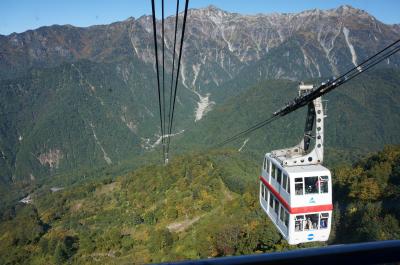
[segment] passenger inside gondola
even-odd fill
[[[310,219],[311,218],[307,218],[306,223],[305,221],[305,226],[304,230],[311,230],[313,228],[312,223]]]
[[[329,213],[321,213],[320,216],[320,229],[326,229],[328,227],[328,223]]]
[[[307,194],[311,194],[318,193],[318,177],[305,177],[304,181],[305,181],[306,192],[305,193]]]
[[[305,230],[309,230],[318,229],[318,214],[308,214],[310,215],[306,215],[307,222],[306,227],[307,229]]]
[[[320,223],[320,228],[323,229],[327,227],[327,223],[326,220],[321,218]]]
[[[299,215],[298,214],[295,218],[295,231],[304,231],[320,229],[324,229],[328,228],[328,223],[329,213],[321,213],[319,214]],[[319,220],[319,228],[318,225],[318,218]]]

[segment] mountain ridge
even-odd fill
[[[253,17],[262,16],[287,15],[305,14],[314,13],[327,13],[339,10],[352,10],[357,13],[361,12],[373,17],[377,20],[374,16],[363,10],[349,5],[341,5],[337,8],[323,9],[316,8],[312,9],[308,9],[303,11],[297,12],[279,12],[263,13],[249,14],[233,12],[223,10],[223,9],[211,4],[205,7],[199,8],[189,8],[188,11],[190,12],[201,11],[199,12],[208,11],[221,12],[226,14],[230,14],[242,16],[255,16]],[[13,32],[9,34],[0,34],[0,37],[6,37],[13,36],[25,33],[29,31],[35,31],[43,28],[60,27],[73,28],[82,29],[94,27],[98,27],[127,22],[137,20],[144,18],[151,17],[151,15],[145,15],[145,14],[136,18],[132,16],[125,19],[116,21],[108,24],[95,24],[87,26],[77,26],[69,23],[65,24],[60,24],[44,25],[36,28],[30,29],[20,32]],[[166,19],[170,19],[175,17],[172,15],[165,18]],[[389,25],[399,25],[400,23],[394,23],[392,24],[386,24]],[[179,16],[183,16],[183,12],[179,12]],[[157,17],[156,21],[161,21]]]
[[[388,43],[393,37],[392,31],[397,32],[397,27],[383,24],[367,13],[358,9],[341,7],[326,11],[307,11],[287,15],[283,14],[259,15],[249,16],[236,14],[213,8],[190,9],[186,45],[184,49],[184,54],[191,53],[187,46],[194,46],[198,56],[184,56],[181,76],[184,84],[192,89],[198,89],[208,84],[200,81],[196,86],[196,81],[209,79],[215,87],[225,80],[230,79],[249,61],[256,60],[268,53],[269,48],[275,47],[300,30],[321,32],[321,29],[315,28],[314,24],[323,29],[323,35],[317,37],[316,41],[320,44],[315,46],[320,50],[321,56],[327,58],[332,67],[337,67],[335,51],[329,42],[334,41],[333,37],[341,31],[335,30],[326,25],[334,23],[345,23],[351,34],[353,26],[374,28],[371,36]],[[8,70],[5,66],[13,66],[22,70],[27,66],[38,66],[43,65],[40,56],[46,56],[48,66],[56,65],[61,61],[73,61],[77,59],[84,58],[97,61],[112,60],[109,53],[113,53],[116,47],[125,47],[125,49],[116,53],[124,56],[133,54],[146,63],[153,63],[152,33],[151,16],[142,16],[137,19],[129,19],[107,25],[96,25],[88,27],[55,26],[45,27],[20,33],[0,37],[0,46],[4,49],[3,62],[0,66],[0,79]],[[188,72],[193,70],[185,65],[192,65],[194,59],[198,62],[205,61],[196,65],[208,67],[212,66],[220,68],[222,72],[226,72],[225,76],[215,75],[208,75],[201,72],[196,77]],[[174,22],[172,17],[168,17],[165,22],[166,32],[167,66],[170,62]],[[221,27],[217,28],[211,26],[219,17],[209,13],[210,9],[219,14],[224,13],[224,20],[219,19]],[[9,56],[14,51],[24,56],[28,56],[29,60],[24,60],[18,57],[11,60],[22,63],[11,63]],[[201,51],[200,47],[206,47],[219,50],[219,53],[213,52],[209,55]],[[207,41],[206,36],[214,36],[215,41]],[[365,46],[365,36],[363,41],[359,41],[360,47]],[[94,42],[103,43],[103,47],[96,47]],[[72,47],[68,42],[77,42]],[[224,60],[228,61],[229,66],[225,65]],[[384,42],[377,46],[383,47]],[[383,31],[384,37],[379,37]],[[356,22],[355,17],[361,21]],[[366,52],[357,50],[362,54]],[[227,27],[227,23],[233,24]],[[234,35],[232,30],[237,31]],[[201,46],[196,45],[197,41]]]

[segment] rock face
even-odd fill
[[[56,170],[59,166],[60,161],[63,157],[61,150],[57,149],[50,149],[47,153],[43,153],[38,156],[38,158],[39,162],[43,165],[47,165],[46,164],[52,169],[55,168]]]
[[[161,138],[155,87],[154,54],[151,16],[144,16],[110,24],[80,28],[68,25],[60,26],[56,25],[5,36],[0,35],[0,143],[0,180],[29,179],[31,173],[38,179],[44,176],[67,170],[88,167],[115,165],[131,156],[137,156],[150,149],[154,149]],[[230,97],[261,80],[268,79],[286,79],[295,80],[336,75],[353,66],[398,38],[400,34],[400,25],[385,25],[366,12],[347,6],[329,10],[310,10],[295,14],[274,14],[244,15],[226,12],[213,6],[189,10],[181,68],[176,125],[172,134],[177,137],[186,129],[197,124],[217,106]],[[175,17],[168,17],[165,22],[166,37],[165,41],[167,74],[166,85],[170,82]],[[397,54],[385,63],[389,66],[396,67],[400,66],[400,58]]]

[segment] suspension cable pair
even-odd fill
[[[164,164],[168,163],[168,158],[170,143],[170,137],[172,133],[173,124],[175,109],[175,104],[176,100],[179,75],[184,38],[189,0],[185,1],[184,17],[183,17],[181,38],[177,66],[176,76],[174,79],[177,34],[178,29],[179,7],[179,0],[177,0],[175,19],[175,27],[173,51],[170,91],[169,102],[168,124],[166,124],[166,114],[165,91],[165,49],[164,14],[164,0],[162,0],[162,39],[162,91],[160,88],[160,83],[158,59],[157,32],[156,26],[155,5],[155,0],[152,0],[152,11],[153,31],[155,52],[155,56],[157,79],[157,87],[161,134],[161,138],[163,149]],[[175,86],[173,85],[175,80]]]

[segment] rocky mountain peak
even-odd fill
[[[338,12],[344,12],[353,13],[357,13],[361,11],[363,12],[362,10],[355,8],[350,5],[342,5],[335,9]]]
[[[204,8],[204,10],[206,10],[216,12],[221,12],[219,11],[225,12],[225,11],[221,9],[214,5],[210,5]]]
[[[332,12],[329,13],[334,13],[338,15],[339,16],[357,16],[360,18],[372,18],[373,16],[365,11],[361,9],[355,8],[349,5],[343,5],[331,10],[327,10]]]
[[[189,15],[200,16],[205,18],[207,17],[212,19],[213,20],[212,18],[215,18],[220,19],[232,14],[219,8],[213,5],[210,5],[204,8],[194,9],[190,9],[189,11]]]
[[[135,18],[131,16],[126,19],[123,21],[130,22],[135,21]]]
[[[363,10],[356,8],[353,7],[349,5],[343,5],[336,8],[324,10],[320,9],[312,9],[303,11],[299,13],[289,13],[291,14],[282,13],[277,15],[285,16],[289,16],[312,17],[352,17],[356,16],[360,18],[372,18],[373,16]]]

